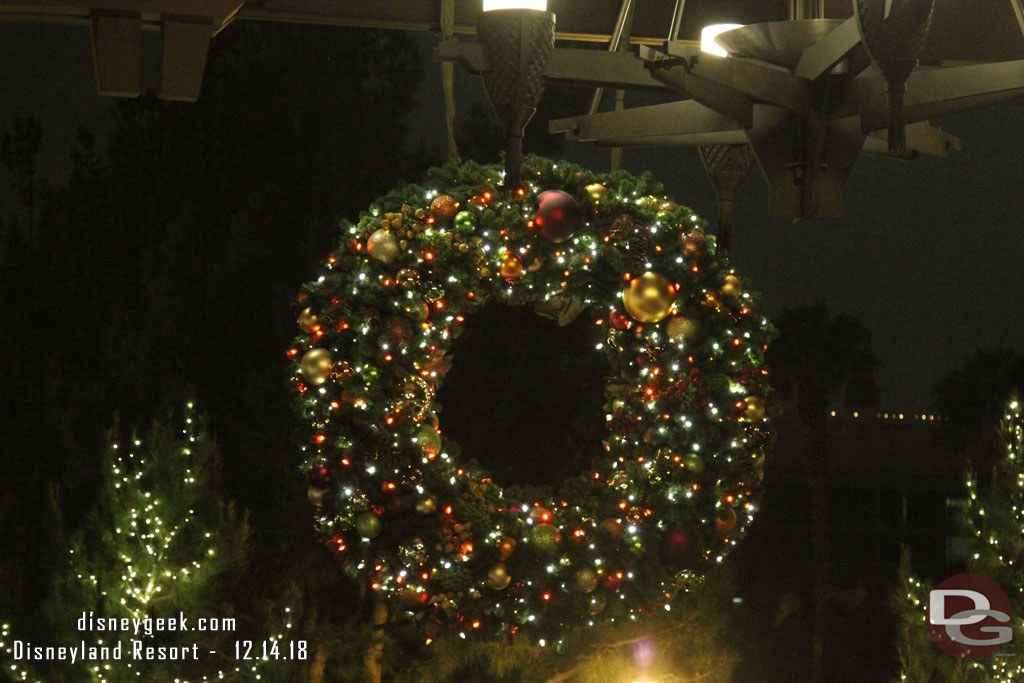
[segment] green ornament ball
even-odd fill
[[[367,539],[372,539],[377,537],[380,533],[382,529],[382,523],[379,517],[374,512],[364,512],[357,517],[356,522],[356,529],[360,536]]]
[[[548,524],[541,524],[534,527],[531,533],[531,540],[540,550],[550,553],[554,552],[558,549],[561,538],[561,534],[555,526]]]
[[[705,465],[703,458],[699,455],[695,453],[690,453],[683,457],[683,464],[686,470],[695,473],[700,473],[704,471]]]
[[[584,594],[588,594],[594,591],[598,585],[598,577],[595,571],[587,566],[578,570],[574,575],[573,582],[575,589]]]
[[[455,216],[453,222],[453,226],[456,232],[463,234],[469,234],[475,231],[477,224],[476,216],[470,211],[464,210],[458,212]]]

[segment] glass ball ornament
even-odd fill
[[[696,259],[701,257],[706,253],[707,245],[707,237],[702,233],[696,232],[684,233],[681,239],[682,252],[687,258]]]
[[[673,316],[666,324],[666,332],[670,340],[676,344],[680,344],[687,341],[693,341],[699,336],[700,326],[698,322],[692,319],[681,316]]]
[[[375,259],[385,263],[390,263],[399,255],[400,248],[396,239],[388,230],[378,229],[371,234],[367,241],[367,250],[370,256]]]
[[[318,318],[312,311],[311,307],[306,307],[299,315],[297,319],[297,323],[302,330],[307,333],[311,333],[315,330],[319,323]]]
[[[730,536],[734,532],[738,524],[737,516],[732,507],[722,507],[717,510],[714,521],[714,525],[716,536],[720,539],[724,539]]]
[[[530,536],[532,543],[544,552],[551,553],[555,552],[558,548],[561,541],[561,534],[555,526],[548,524],[541,524],[534,527],[531,531]]]
[[[511,582],[511,577],[504,563],[496,563],[489,568],[487,575],[487,583],[488,587],[494,590],[503,590],[508,587]]]
[[[761,421],[765,414],[765,402],[763,398],[755,396],[748,396],[744,398],[745,407],[743,410],[743,418],[748,421],[753,422]]]
[[[524,270],[522,262],[519,257],[513,254],[506,254],[502,259],[500,266],[500,276],[506,279],[517,279],[522,275]]]
[[[382,522],[379,516],[372,512],[367,512],[360,514],[356,519],[356,531],[362,537],[368,539],[376,538],[382,532]]]
[[[441,436],[435,428],[429,424],[424,424],[417,430],[415,439],[417,444],[428,454],[436,454],[440,451],[442,442]]]
[[[543,237],[551,242],[560,243],[566,241],[580,225],[581,212],[579,204],[573,196],[561,190],[548,190],[538,195],[538,207],[533,216],[533,221],[540,231]]]
[[[607,193],[607,187],[600,183],[594,183],[586,186],[585,189],[588,194],[595,203],[599,202],[604,199]]]
[[[656,323],[668,316],[675,298],[676,287],[665,277],[650,270],[637,277],[632,279],[628,287],[623,291],[622,300],[627,312],[635,319],[644,323]]]
[[[446,220],[452,219],[458,211],[459,204],[454,198],[448,195],[439,195],[433,199],[430,205],[430,211],[435,217]]]
[[[582,593],[587,594],[591,593],[597,588],[599,580],[598,576],[594,570],[588,567],[584,567],[576,571],[573,577],[573,585],[576,590]]]
[[[497,546],[499,553],[499,555],[503,561],[509,558],[513,553],[516,547],[516,541],[513,537],[505,536],[498,540]]]
[[[456,232],[463,234],[469,234],[475,232],[477,225],[477,220],[475,214],[467,209],[459,212],[454,216],[453,225]]]
[[[417,500],[415,504],[415,510],[418,515],[423,516],[428,516],[434,514],[437,509],[437,499],[433,496],[426,496]]]
[[[320,348],[316,348],[308,351],[304,354],[300,362],[300,372],[306,380],[313,384],[318,385],[322,384],[331,376],[333,365],[333,361],[331,353],[326,349]]]
[[[738,277],[732,274],[730,274],[725,277],[721,290],[722,295],[731,299],[738,299],[742,294],[742,287],[741,282]]]

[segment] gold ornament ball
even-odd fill
[[[666,331],[670,340],[677,344],[687,341],[693,341],[699,335],[700,327],[698,322],[692,319],[681,316],[674,316],[667,322]]]
[[[300,372],[311,383],[317,385],[323,384],[331,375],[333,366],[333,360],[330,352],[322,348],[315,348],[305,353],[300,362]]]
[[[441,436],[432,425],[426,424],[419,428],[416,435],[416,443],[429,454],[437,454],[441,448]]]
[[[297,319],[297,322],[300,328],[305,332],[309,333],[313,332],[318,324],[318,317],[313,313],[311,308],[307,307],[300,314]]]
[[[516,545],[515,539],[507,536],[500,538],[497,546],[500,556],[503,561],[507,559],[511,556],[515,549]]]
[[[752,422],[756,422],[762,419],[765,414],[765,404],[764,399],[756,396],[749,396],[744,399],[746,406],[743,413],[745,420]]]
[[[591,598],[590,603],[590,613],[592,616],[596,616],[602,613],[607,606],[607,596],[602,592]]]
[[[627,312],[636,320],[646,323],[656,323],[665,318],[670,312],[675,296],[675,287],[667,278],[651,271],[647,271],[642,275],[633,279],[623,292],[622,299]]]
[[[494,590],[503,590],[508,587],[511,582],[511,578],[504,563],[497,563],[489,568],[487,576],[487,583],[488,587]]]
[[[432,496],[426,496],[418,500],[415,505],[415,509],[416,513],[422,516],[428,516],[434,514],[437,509],[437,499]]]
[[[500,266],[500,276],[507,279],[514,279],[519,278],[522,274],[524,269],[521,260],[513,254],[507,254],[502,260]]]
[[[378,229],[371,234],[367,241],[367,251],[371,257],[385,263],[389,263],[395,259],[400,252],[400,248],[394,237],[389,231],[382,229]]]
[[[318,486],[310,485],[307,491],[307,495],[310,503],[317,507],[321,506],[326,492],[325,488]]]
[[[356,517],[356,529],[360,536],[367,539],[372,539],[376,537],[380,534],[382,527],[381,519],[377,515],[372,512],[365,512]]]
[[[607,187],[600,183],[594,183],[586,186],[585,190],[595,202],[599,202],[604,199],[604,198],[607,193]]]
[[[587,566],[578,570],[575,574],[573,580],[573,584],[576,589],[582,593],[588,594],[594,591],[598,585],[598,577],[595,571]]]
[[[440,195],[433,200],[430,205],[430,210],[434,216],[443,219],[448,220],[454,217],[458,210],[459,204],[454,198],[448,195]]]
[[[721,291],[723,295],[729,298],[735,299],[740,297],[742,293],[742,286],[739,278],[731,274],[726,276]]]
[[[531,541],[541,550],[548,553],[555,552],[558,548],[561,539],[561,535],[555,526],[548,524],[541,524],[534,527],[531,533]]]
[[[708,291],[705,295],[704,305],[715,309],[716,311],[721,309],[722,305],[722,296],[716,291]]]

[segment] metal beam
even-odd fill
[[[796,76],[813,81],[828,73],[842,60],[848,56],[850,52],[862,46],[861,37],[856,18],[852,17],[805,50],[793,71]]]
[[[933,119],[945,115],[1015,99],[1024,96],[1024,60],[1009,62],[916,70],[908,80],[905,101],[905,120],[909,123]],[[863,131],[873,131],[887,126],[887,100],[883,78],[863,77],[852,80],[845,93],[840,93],[830,110],[829,118],[841,118],[853,115],[861,115]]]
[[[625,141],[622,146],[650,146],[653,140],[662,141],[670,137],[675,145],[688,145],[722,143],[741,143],[746,141],[742,125],[693,100],[675,102],[554,120],[549,123],[549,133],[565,133],[567,139],[578,141],[594,141],[604,145],[614,144],[618,141]]]
[[[664,91],[669,89],[652,77],[642,62],[636,59],[633,53],[624,51],[614,52],[567,48],[556,48],[550,53],[544,75],[549,81],[573,83],[577,85],[643,89]],[[438,44],[435,54],[439,61],[456,61],[472,74],[479,74],[487,68],[482,47],[478,43],[445,41]]]

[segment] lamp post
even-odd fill
[[[526,126],[536,111],[536,106],[543,91],[544,73],[548,55],[554,44],[555,15],[546,10],[546,0],[484,0],[482,13],[478,23],[477,31],[485,56],[486,68],[482,73],[485,89],[494,111],[503,128],[505,137],[505,190],[511,198],[519,188],[522,160],[522,140]]]

